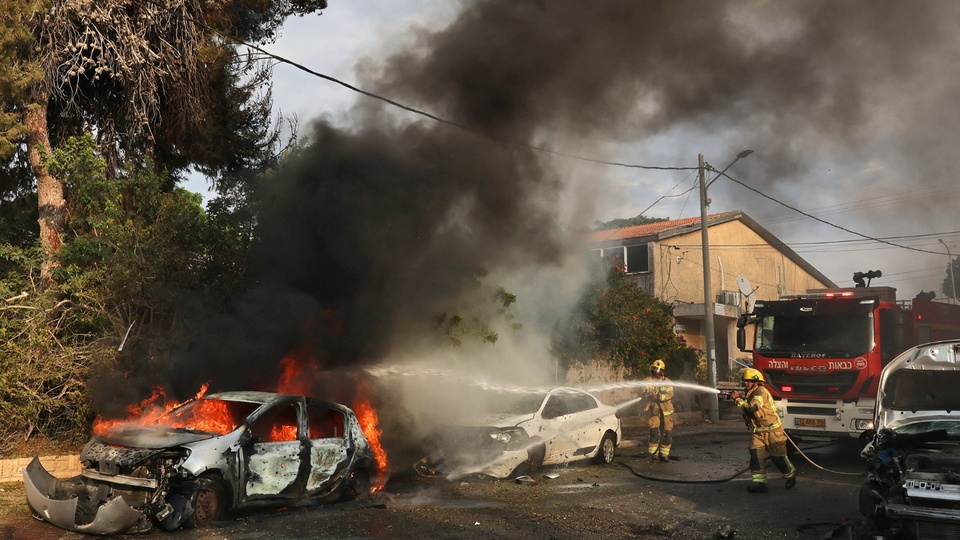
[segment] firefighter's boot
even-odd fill
[[[747,491],[751,493],[768,493],[768,488],[766,482],[751,482],[747,487]]]

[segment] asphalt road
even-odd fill
[[[615,462],[605,466],[578,463],[539,470],[532,483],[470,479],[454,481],[419,477],[408,468],[396,471],[382,491],[350,503],[261,511],[234,516],[210,529],[152,533],[128,538],[209,540],[218,539],[515,538],[573,539],[586,538],[693,539],[732,538],[743,539],[825,539],[839,524],[857,521],[857,495],[864,467],[855,445],[803,445],[808,456],[822,467],[836,472],[823,471],[797,456],[798,485],[785,491],[780,473],[770,463],[770,493],[748,494],[747,449],[748,434],[738,418],[717,425],[685,426],[676,429],[672,462],[655,464],[638,457],[643,437],[639,428],[627,428]],[[67,540],[86,538],[31,519],[25,505],[13,524],[0,524],[0,539]]]

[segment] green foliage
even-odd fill
[[[611,267],[604,280],[591,284],[572,316],[555,334],[553,340],[553,351],[565,367],[599,358],[625,368],[629,377],[642,378],[648,375],[650,366],[655,359],[662,359],[668,364],[668,373],[677,376],[684,370],[684,366],[696,366],[697,352],[686,345],[682,338],[674,332],[674,321],[669,306],[643,290],[619,267]]]
[[[650,218],[642,215],[629,218],[619,218],[604,222],[598,221],[594,222],[594,230],[603,230],[614,229],[660,222],[669,220],[669,218]]]
[[[960,285],[960,257],[955,257],[949,261],[949,265],[945,272],[946,274],[941,286],[941,290],[947,298],[953,298]],[[952,281],[953,278],[957,281]]]
[[[493,325],[501,326],[513,331],[519,331],[522,327],[510,310],[511,305],[516,302],[517,296],[498,286],[493,292],[482,284],[482,276],[476,276],[475,286],[476,300],[472,302],[466,301],[459,309],[437,315],[436,322],[441,335],[446,342],[458,347],[471,340],[492,344],[499,340],[499,335],[495,330]]]
[[[98,361],[97,354],[103,349],[83,329],[81,310],[54,289],[40,290],[34,281],[38,277],[32,273],[44,256],[39,248],[23,249],[0,243],[0,363],[0,454],[7,452],[12,446],[31,437],[45,435],[62,441],[77,442],[84,436],[91,414],[85,391],[85,379],[89,366]]]
[[[117,347],[132,327],[127,346],[165,334],[178,318],[178,309],[184,300],[198,295],[215,302],[237,283],[244,272],[245,249],[250,240],[244,229],[236,228],[228,211],[212,217],[203,212],[200,196],[178,188],[165,190],[170,180],[150,167],[143,169],[126,168],[116,179],[108,179],[106,165],[89,136],[71,139],[51,155],[46,165],[65,181],[68,198],[67,231],[60,254],[61,262],[55,285],[41,291],[33,273],[44,257],[39,247],[23,248],[0,243],[0,441],[43,434],[60,440],[84,438],[89,431],[90,411],[85,383],[96,370],[116,369],[121,359]]]
[[[0,129],[0,161],[8,160],[16,151],[25,134],[25,128],[21,122],[22,112],[29,102],[29,87],[42,78],[42,71],[38,65],[30,60],[29,49],[33,42],[31,27],[36,15],[43,7],[44,2],[34,1],[4,2],[0,19],[0,65],[5,66],[0,72]]]
[[[106,309],[154,302],[153,296],[162,290],[198,290],[208,286],[212,278],[238,278],[242,271],[240,263],[247,241],[223,216],[213,220],[204,212],[200,195],[178,188],[164,190],[170,179],[151,168],[125,171],[115,179],[108,178],[105,163],[96,155],[94,142],[88,137],[70,139],[62,149],[55,151],[48,168],[64,179],[67,191],[69,236],[61,252],[62,268],[60,278],[68,289],[84,290],[90,288],[109,292],[110,296],[104,303]]]

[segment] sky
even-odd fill
[[[840,286],[853,286],[852,273],[880,269],[884,275],[871,284],[897,287],[901,298],[940,288],[946,274],[947,250],[960,255],[960,184],[953,177],[953,159],[960,111],[955,105],[960,88],[955,60],[960,52],[958,37],[940,22],[952,19],[958,7],[940,2],[847,2],[829,9],[830,3],[761,1],[712,4],[705,14],[699,3],[677,2],[668,8],[641,2],[620,17],[637,26],[624,30],[602,13],[580,18],[574,13],[539,14],[540,20],[488,21],[486,40],[512,39],[513,27],[498,36],[496,24],[526,24],[528,32],[542,32],[553,16],[553,30],[597,46],[570,60],[569,73],[544,82],[542,91],[572,94],[565,106],[578,106],[576,93],[590,90],[573,79],[581,69],[584,82],[595,76],[607,95],[592,116],[544,124],[535,143],[559,153],[631,165],[695,168],[700,152],[715,169],[725,168],[742,149],[755,150],[727,172],[754,191],[722,177],[710,185],[710,213],[742,209]],[[464,0],[367,0],[356,2],[331,1],[322,14],[288,20],[278,41],[263,48],[310,69],[377,93],[380,70],[396,54],[422,54],[431,32],[441,32],[477,3]],[[557,158],[550,163],[563,177],[569,196],[592,198],[593,207],[576,215],[584,224],[638,215],[676,219],[700,215],[695,170],[650,170]],[[283,63],[274,68],[274,100],[277,113],[296,118],[303,133],[315,118],[349,127],[356,106],[372,99]],[[399,91],[381,95],[443,117],[440,93],[405,102]],[[584,61],[612,62],[608,73],[591,73]],[[517,56],[539,54],[533,34]],[[526,60],[533,66],[564,61],[548,55]],[[424,118],[398,109],[393,112],[403,121],[419,122]],[[622,45],[628,63],[611,60]],[[715,256],[729,247],[714,246]]]

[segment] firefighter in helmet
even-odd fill
[[[663,360],[657,359],[651,364],[651,375],[645,379],[642,394],[645,412],[648,416],[647,422],[649,429],[648,451],[651,459],[658,459],[663,462],[668,462],[672,441],[673,417],[674,407],[672,401],[675,392],[669,380],[665,375],[665,364]]]
[[[787,456],[787,438],[779,415],[775,408],[771,394],[764,386],[765,381],[762,373],[758,369],[747,368],[741,377],[745,387],[745,396],[736,391],[729,394],[743,414],[752,432],[749,447],[752,481],[748,488],[750,493],[764,493],[768,491],[765,458],[768,454],[776,467],[784,474],[786,490],[795,487],[797,470]]]

